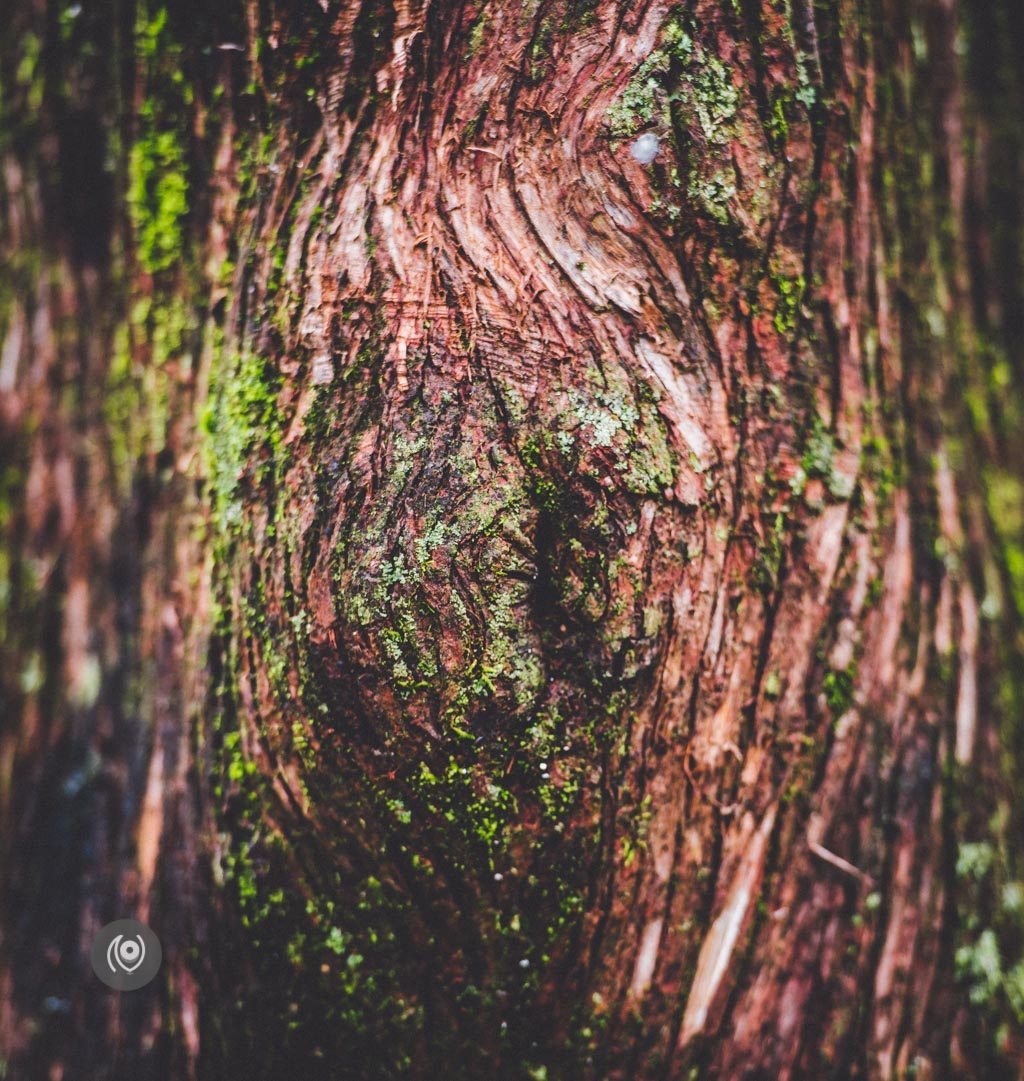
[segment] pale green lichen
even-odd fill
[[[735,122],[740,103],[740,94],[728,65],[701,44],[685,17],[674,16],[664,25],[659,45],[641,65],[605,115],[609,133],[613,140],[625,139],[649,127],[672,143],[684,133],[691,146],[679,148],[679,160],[687,162],[687,175],[682,177],[676,167],[668,172],[669,188],[684,192],[689,202],[723,225],[730,220],[729,205],[738,192],[732,174],[719,166],[721,152],[737,134]],[[675,219],[682,210],[671,198],[659,194],[654,209]]]

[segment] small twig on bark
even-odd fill
[[[827,849],[816,841],[808,840],[808,845],[812,853],[838,869],[869,885],[873,883],[871,876],[867,874],[848,861]]]

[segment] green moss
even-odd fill
[[[823,681],[823,691],[830,710],[835,718],[839,718],[849,710],[853,704],[856,678],[856,669],[851,666],[845,669],[838,670],[834,669],[827,672]]]
[[[650,820],[652,816],[652,800],[648,794],[641,802],[633,814],[629,830],[620,837],[621,852],[624,865],[629,868],[641,853],[647,851],[647,837]]]
[[[28,31],[22,34],[20,41],[20,56],[14,74],[14,80],[17,86],[26,92],[26,104],[29,111],[37,114],[42,107],[45,90],[43,71],[40,61],[42,56],[43,43],[35,33]],[[7,114],[3,119],[9,122]]]
[[[535,82],[539,81],[545,76],[556,29],[556,22],[553,16],[547,16],[542,21],[538,31],[529,45],[530,69],[531,79]]]
[[[1012,587],[1014,604],[1018,613],[1024,615],[1024,485],[1018,477],[1007,470],[999,469],[987,469],[984,475],[986,501],[989,513],[1002,547],[1004,560]]]
[[[103,410],[111,445],[112,462],[119,484],[125,492],[130,488],[137,465],[145,450],[145,431],[141,422],[142,402],[140,379],[134,370],[129,325],[122,321],[115,330],[111,358],[107,374],[107,385],[103,400]]]
[[[983,841],[979,842],[963,842],[959,845],[956,864],[956,873],[959,878],[981,881],[988,875],[992,868],[996,858],[996,850],[990,842]]]
[[[799,324],[801,303],[806,289],[806,284],[803,274],[798,274],[790,277],[776,276],[774,281],[778,296],[778,301],[773,319],[774,326],[778,333],[789,336],[797,331]]]
[[[957,976],[967,984],[969,999],[974,1006],[993,1005],[1004,985],[1005,977],[1002,967],[997,937],[991,929],[985,929],[971,944],[958,947],[955,957]]]
[[[762,592],[769,594],[775,591],[782,562],[784,550],[783,546],[787,531],[786,519],[782,512],[777,512],[772,520],[757,554],[753,568],[753,578],[755,583]]]
[[[429,958],[432,965],[467,966],[466,958],[439,957],[419,919],[445,927],[453,921],[449,888],[480,942],[466,942],[487,979],[460,984],[454,1009],[465,1010],[465,1031],[531,1003],[540,975],[580,924],[597,835],[588,776],[619,731],[628,695],[610,693],[612,658],[658,632],[665,614],[633,604],[620,519],[637,494],[659,494],[674,480],[675,464],[654,394],[637,391],[617,367],[589,373],[584,384],[545,403],[541,415],[511,387],[429,385],[380,426],[372,380],[380,369],[379,349],[366,350],[343,387],[323,388],[306,417],[303,452],[316,467],[310,493],[319,525],[332,522],[333,627],[340,657],[378,681],[366,701],[351,711],[323,676],[308,672],[312,652],[304,613],[287,610],[287,590],[258,578],[262,565],[290,566],[304,539],[275,503],[287,457],[278,373],[271,363],[215,343],[210,404],[203,418],[205,454],[220,527],[229,539],[249,540],[251,514],[274,551],[254,560],[250,545],[224,543],[224,605],[239,605],[231,590],[247,582],[238,608],[223,628],[231,650],[260,675],[259,732],[252,733],[255,754],[292,762],[311,823],[282,815],[266,763],[247,761],[237,737],[224,746],[225,888],[243,912],[273,1006],[300,1036],[316,1028],[305,1014],[338,1026],[328,1045],[386,1045],[398,1062],[424,1020],[409,957]],[[375,440],[372,499],[359,503],[363,479],[354,449]],[[241,701],[236,656],[224,681],[225,700]],[[336,519],[339,474],[346,475],[349,517]],[[580,650],[552,647],[585,626]],[[370,405],[357,423],[338,397]],[[360,867],[387,868],[387,880],[360,879]],[[578,477],[608,477],[613,485],[578,485]],[[381,1063],[381,1077],[401,1075],[393,1063]],[[316,871],[295,853],[317,852]],[[631,838],[643,846],[643,813]]]
[[[833,498],[841,501],[850,499],[853,493],[853,483],[835,468],[835,457],[837,450],[835,436],[825,428],[820,416],[814,414],[810,429],[806,436],[801,466],[806,476],[822,479]]]
[[[242,520],[241,485],[244,477],[251,474],[255,483],[260,484],[276,469],[281,468],[283,425],[277,403],[280,386],[278,374],[267,360],[251,354],[239,356],[222,356],[215,370],[210,399],[201,418],[207,468],[220,526],[225,531],[237,530]]]
[[[465,846],[454,845],[452,849],[459,864],[465,863],[465,855],[459,858],[460,851],[467,854],[477,848],[484,851],[488,869],[493,870],[495,858],[507,849],[509,830],[517,811],[516,799],[510,791],[484,776],[480,771],[451,759],[442,774],[435,774],[426,763],[421,763],[412,783],[429,811],[444,818],[465,841]]]
[[[183,248],[183,222],[188,211],[188,185],[185,177],[181,138],[179,132],[155,130],[152,104],[147,103],[142,110],[143,133],[132,147],[129,163],[131,182],[129,200],[138,246],[138,255],[141,266],[149,273],[157,273],[175,266],[181,259]]]
[[[147,66],[150,92],[141,105],[137,117],[138,130],[129,151],[128,168],[129,181],[128,202],[139,263],[147,273],[156,274],[168,271],[180,265],[186,253],[184,225],[189,209],[189,190],[184,152],[187,109],[191,102],[191,91],[179,67],[180,51],[168,32],[166,10],[160,7],[149,17],[144,4],[139,8],[136,27],[136,41],[140,56]]]
[[[777,87],[772,90],[769,124],[769,134],[777,146],[783,146],[789,138],[789,113],[791,108],[792,96],[787,88]]]
[[[862,447],[862,468],[864,475],[872,481],[878,498],[884,505],[888,503],[901,478],[901,465],[888,438],[880,429],[880,425],[868,416],[865,428],[865,435]]]
[[[392,686],[403,700],[432,690],[440,696],[442,720],[456,732],[464,731],[463,717],[495,694],[511,700],[516,714],[531,707],[543,681],[537,647],[523,619],[530,603],[529,566],[515,545],[529,517],[529,496],[520,476],[494,474],[491,465],[477,460],[480,450],[474,434],[459,435],[450,449],[451,477],[445,492],[423,500],[420,513],[397,543],[387,532],[387,499],[382,499],[361,526],[358,537],[343,536],[337,548],[334,572],[342,618],[364,628],[381,645]],[[430,412],[389,435],[386,450],[388,491],[403,492],[421,464],[427,445],[426,431],[434,424]],[[458,667],[442,660],[433,622],[439,597],[449,615],[449,632],[458,636]],[[449,560],[461,565],[471,551],[477,564],[465,570],[477,583],[478,597],[466,596],[451,582]],[[488,615],[486,633],[482,635],[469,610],[481,605]],[[488,416],[486,424],[497,425],[496,417]]]
[[[466,54],[467,58],[471,58],[477,54],[483,42],[486,32],[487,25],[489,20],[489,13],[484,7],[478,15],[474,22],[469,34],[468,45]]]

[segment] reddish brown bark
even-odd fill
[[[1018,360],[1000,355],[1019,291],[994,283],[1013,249],[984,216],[1015,208],[1020,178],[985,156],[997,111],[1019,103],[1014,81],[982,79],[970,64],[986,34],[1020,32],[1003,6],[701,3],[685,8],[600,1],[589,6],[251,6],[218,24],[173,8],[166,26],[129,8],[91,32],[117,29],[119,66],[78,60],[72,42],[43,57],[72,75],[6,148],[7,249],[40,252],[17,280],[4,326],[10,365],[2,432],[18,456],[4,538],[20,575],[34,558],[59,569],[5,609],[4,690],[16,703],[3,734],[6,890],[3,1039],[14,1075],[121,1076],[677,1078],[1014,1076],[1021,1060],[1013,976],[1021,937],[1005,892],[1017,877],[1013,704],[1020,635],[1011,537],[992,509],[993,473],[1011,460],[1013,407],[978,407],[1003,363],[1012,402]],[[66,100],[124,120],[123,214],[110,264],[46,186]],[[130,913],[151,920],[164,941],[167,978],[146,997],[119,1002],[92,994],[84,946],[101,922]],[[112,412],[119,335],[128,336],[129,417]],[[172,215],[175,168],[188,179],[190,214]],[[998,980],[984,962],[985,931],[999,944]],[[641,132],[658,140],[653,163],[637,161]],[[181,163],[157,136],[164,129],[187,149]],[[28,111],[33,83],[14,79]]]

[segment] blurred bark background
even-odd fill
[[[1024,577],[1023,12],[1013,0],[697,0],[681,5],[623,0],[158,3],[19,0],[7,10],[0,54],[0,1076],[16,1079],[361,1078],[1019,1078],[1024,1064],[1024,882],[1021,805]],[[163,940],[164,970],[147,990],[117,996],[92,977],[87,950],[98,927],[124,915],[146,920]]]

